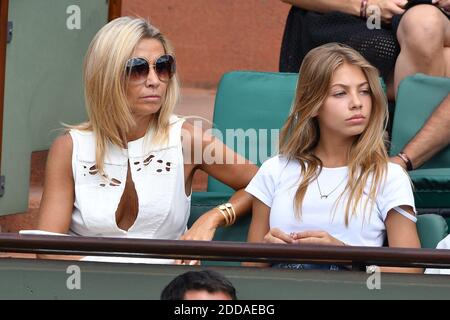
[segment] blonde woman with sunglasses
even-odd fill
[[[390,247],[421,248],[417,232],[413,193],[408,175],[400,166],[389,162],[383,138],[387,115],[386,99],[380,84],[378,73],[357,51],[345,46],[333,43],[311,50],[302,63],[293,109],[281,133],[279,155],[266,161],[246,189],[253,197],[253,215],[248,237],[248,242],[267,242],[297,245],[310,244],[318,245],[383,247],[386,234]],[[277,267],[300,269],[338,269],[343,267],[334,265],[280,264]],[[420,269],[397,269],[384,271],[420,272]]]
[[[121,17],[107,24],[99,31],[91,43],[85,58],[84,75],[86,104],[89,118],[87,122],[71,127],[68,133],[56,139],[48,155],[44,191],[40,207],[38,229],[43,231],[83,236],[168,239],[211,240],[217,228],[229,223],[249,211],[251,207],[251,197],[243,190],[257,171],[257,167],[235,154],[219,141],[205,134],[195,134],[193,126],[173,114],[179,93],[174,52],[166,37],[146,20]],[[226,211],[214,209],[205,213],[187,231],[193,175],[198,170],[202,170],[237,191],[229,201]],[[212,163],[202,156],[200,160],[194,159],[194,151],[202,155],[205,148],[209,148],[210,153],[233,155],[236,164]]]

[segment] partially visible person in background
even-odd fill
[[[340,42],[348,45],[356,50],[378,69],[387,86],[387,96],[390,101],[394,101],[399,84],[405,77],[418,73],[442,77],[450,77],[450,0],[350,0],[346,1],[336,0],[281,0],[292,5],[286,24],[280,55],[280,72],[298,72],[305,55],[313,48],[329,42]],[[404,147],[401,153],[390,160],[406,169],[418,168],[433,155],[448,145],[450,137],[449,118],[449,97],[438,106],[425,125],[408,145]],[[380,9],[382,23],[379,28],[368,29],[367,19],[374,13],[369,10],[374,6]]]
[[[371,64],[378,68],[387,85],[388,100],[395,100],[395,95],[400,81],[407,76],[419,73],[435,76],[450,76],[450,21],[449,17],[450,5],[450,0],[345,0],[281,0],[292,5],[286,24],[280,57],[280,72],[298,72],[305,55],[312,49],[323,44],[331,42],[337,42],[349,45],[363,55]],[[379,28],[369,29],[367,22],[373,12],[369,10],[375,6],[379,9],[381,16],[381,24]]]
[[[163,290],[161,294],[161,300],[237,300],[236,291],[232,283],[224,276],[218,272],[211,270],[203,270],[201,271],[190,271],[182,274],[173,279]]]
[[[390,159],[391,161],[400,165],[406,170],[410,171],[418,168],[440,151],[450,145],[450,93],[435,110],[418,133],[409,141],[400,154]]]

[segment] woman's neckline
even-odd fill
[[[139,142],[139,141],[144,139],[148,132],[141,137],[133,140],[127,141],[127,144],[132,144],[138,142]]]
[[[339,170],[348,169],[348,166],[331,167],[328,167],[322,166],[323,171],[324,170],[328,170],[330,171],[335,170]]]

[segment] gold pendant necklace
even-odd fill
[[[322,199],[327,199],[333,192],[337,190],[340,185],[344,182],[347,177],[346,175],[333,190],[327,194],[323,194],[320,187],[319,181],[319,177],[318,176],[316,180],[318,188],[321,200]]]

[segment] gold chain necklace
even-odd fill
[[[340,185],[344,182],[347,177],[346,175],[340,182],[332,191],[327,194],[322,194],[322,193],[319,182],[319,178],[318,176],[316,180],[318,188],[321,200],[322,199],[327,199],[333,192],[337,190]]]

